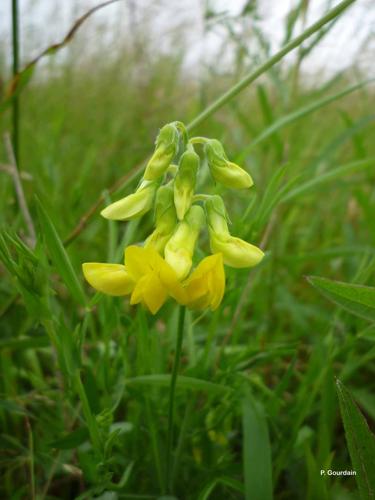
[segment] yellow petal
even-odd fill
[[[110,295],[117,296],[126,295],[132,292],[135,284],[132,278],[131,278],[124,265],[100,263],[84,263],[82,266],[83,274],[90,285],[99,291]]]
[[[101,211],[101,214],[104,218],[112,220],[129,220],[143,215],[151,208],[156,190],[156,184],[150,183],[152,184],[146,186],[118,201],[111,204]]]
[[[129,246],[125,249],[125,262],[127,270],[131,277],[136,281],[146,274],[151,272],[152,268],[150,262],[150,256],[154,250],[150,248],[144,248],[133,245]]]
[[[155,249],[159,254],[163,254],[166,245],[168,241],[172,235],[172,233],[165,234],[157,228],[150,234],[150,236],[146,239],[144,248],[149,248],[151,247]]]
[[[210,273],[208,282],[209,288],[211,295],[211,300],[210,305],[212,310],[215,310],[220,304],[223,298],[225,290],[225,275],[223,263],[223,259],[221,254],[217,254],[213,257],[217,256],[217,259],[213,268],[212,273]]]
[[[188,275],[192,265],[191,252],[183,248],[174,247],[168,243],[172,240],[169,240],[165,248],[165,257],[166,261],[175,271],[177,276],[180,280],[184,279]]]
[[[155,252],[153,263],[154,268],[158,275],[163,285],[167,291],[178,303],[183,304],[186,302],[186,293],[182,285],[179,280],[177,275],[173,268],[157,253]]]
[[[210,306],[213,311],[220,305],[224,294],[225,286],[225,275],[223,265],[223,256],[219,253],[205,258],[201,262],[186,282],[185,282],[187,298],[187,305],[192,308],[197,309],[203,309]]]
[[[150,273],[141,278],[136,285],[132,294],[130,303],[133,304],[142,303],[149,309],[152,314],[156,314],[167,299],[167,292],[157,275],[154,273]]]
[[[241,268],[252,267],[258,264],[263,259],[264,255],[263,251],[259,248],[239,238],[228,235],[220,235],[210,230],[210,244],[212,252],[220,252],[223,254],[224,262],[227,265],[236,268]]]

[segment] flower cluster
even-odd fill
[[[110,295],[130,295],[130,304],[143,303],[154,315],[169,297],[193,309],[217,308],[222,300],[225,288],[224,264],[236,268],[253,267],[261,261],[264,254],[259,248],[230,234],[226,209],[222,198],[217,195],[195,194],[197,175],[204,157],[214,180],[230,188],[243,189],[251,187],[253,182],[249,174],[227,158],[222,144],[218,140],[199,137],[189,138],[182,122],[173,122],[164,126],[157,137],[155,150],[146,167],[143,177],[134,193],[106,207],[100,214],[107,219],[127,221],[139,217],[154,208],[155,227],[142,246],[133,245],[125,248],[125,264],[83,263],[83,272],[86,279],[95,289]],[[200,232],[205,225],[208,229],[211,254],[204,258],[192,272],[194,254]],[[197,145],[202,147],[201,156],[194,150]]]

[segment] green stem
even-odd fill
[[[315,23],[308,28],[300,35],[295,38],[288,43],[278,52],[255,70],[248,74],[241,80],[210,105],[192,121],[186,127],[188,132],[197,126],[236,96],[258,77],[277,63],[287,54],[300,45],[306,39],[340,14],[350,5],[357,0],[344,0]]]
[[[179,312],[177,336],[175,357],[172,371],[169,395],[168,420],[167,443],[166,449],[167,453],[166,460],[166,476],[165,487],[172,492],[171,478],[172,464],[173,431],[174,410],[175,402],[175,392],[178,373],[180,362],[182,346],[185,314],[186,310],[186,306],[180,306]]]
[[[18,73],[19,69],[19,25],[18,4],[18,0],[12,0],[12,41],[13,63],[12,68],[13,78]],[[14,154],[16,162],[19,167],[19,97],[17,94],[13,97],[12,104],[12,138]]]

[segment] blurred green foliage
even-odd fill
[[[248,273],[227,269],[227,292],[221,308],[214,313],[187,314],[181,376],[177,383],[176,428],[177,443],[173,474],[176,498],[185,499],[264,499],[272,494],[278,499],[359,499],[354,477],[320,476],[320,469],[352,469],[340,416],[334,378],[339,378],[355,397],[371,428],[375,421],[374,379],[375,363],[375,330],[373,324],[326,300],[304,279],[308,274],[351,283],[372,285],[375,267],[375,194],[374,89],[369,84],[353,89],[352,85],[367,79],[355,70],[311,82],[300,67],[308,50],[300,52],[295,64],[275,66],[268,74],[197,128],[198,134],[223,140],[231,157],[250,171],[256,185],[248,192],[223,193],[232,218],[231,233],[265,247],[267,254],[262,265]],[[153,318],[121,299],[94,294],[83,282],[80,266],[83,261],[121,262],[124,245],[143,241],[152,227],[152,215],[127,223],[107,222],[95,213],[82,224],[68,246],[62,244],[101,195],[108,202],[134,189],[136,179],[110,195],[108,189],[119,179],[146,160],[160,125],[172,120],[191,121],[206,105],[255,65],[227,22],[226,39],[237,48],[232,71],[219,75],[213,64],[198,82],[182,65],[184,52],[160,55],[149,47],[127,46],[113,58],[99,51],[78,62],[73,55],[58,64],[49,58],[49,70],[36,76],[21,94],[20,139],[20,171],[25,194],[39,239],[34,250],[27,245],[27,232],[9,171],[2,167],[0,189],[1,257],[0,308],[0,394],[2,498],[159,498],[163,490],[168,386],[176,334],[177,312],[170,302]],[[291,39],[296,21],[307,6],[302,1],[299,9],[291,12],[285,24],[285,41]],[[269,49],[260,34],[253,33],[264,60]],[[1,116],[1,133],[11,130],[10,114]],[[1,143],[0,163],[6,166],[10,159]],[[242,12],[245,21],[257,15],[249,7]],[[203,174],[199,181],[203,187],[207,179]],[[219,185],[211,192],[222,194]],[[82,379],[87,401],[82,397]]]

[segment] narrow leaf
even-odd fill
[[[50,218],[38,198],[37,201],[37,205],[41,231],[45,239],[46,245],[49,251],[52,261],[64,282],[75,299],[83,305],[86,305],[86,299],[82,288],[65,249],[53,224]]]
[[[243,417],[243,452],[245,487],[245,500],[271,500],[273,496],[272,477],[271,450],[269,438],[267,422],[261,406],[255,402],[249,390],[247,390],[244,397],[242,405]]]
[[[343,282],[326,279],[326,278],[311,276],[307,278],[310,284],[319,290],[325,297],[352,313],[360,317],[373,321],[375,320],[375,288],[356,284],[352,284]]]
[[[356,473],[356,479],[360,494],[362,500],[375,500],[375,437],[370,430],[365,419],[355,403],[350,393],[338,379],[336,385],[339,399],[341,414],[353,467]]]
[[[327,96],[288,114],[275,121],[268,127],[257,137],[252,141],[250,145],[243,150],[237,159],[239,162],[243,161],[253,148],[261,142],[270,137],[286,126],[302,118],[347,95],[361,88],[369,83],[373,82],[373,78],[348,87],[342,91],[330,96]]]

